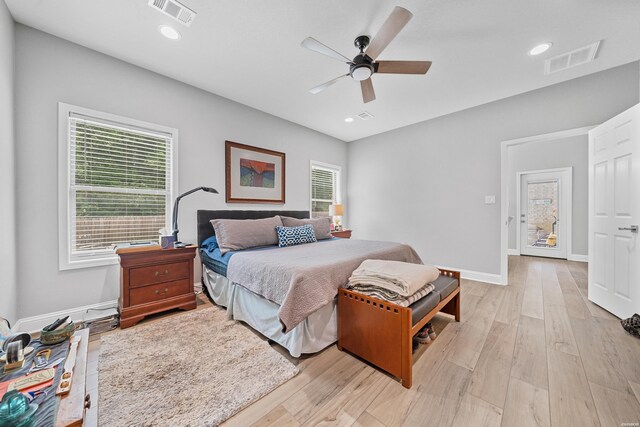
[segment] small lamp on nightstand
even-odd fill
[[[336,231],[340,231],[342,229],[341,218],[343,215],[344,209],[342,204],[332,204],[329,208],[329,214],[332,218],[333,219],[334,227]]]
[[[197,191],[201,190],[206,192],[218,194],[218,191],[210,187],[205,187],[201,186],[193,189],[182,194],[177,197],[174,204],[172,226],[173,224],[173,228],[174,248],[183,247],[186,245],[178,241],[178,209],[180,200],[184,197]]]

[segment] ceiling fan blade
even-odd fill
[[[350,64],[353,61],[334,50],[311,37],[308,37],[302,41],[301,46],[308,49],[313,51],[330,57],[340,61],[345,62]]]
[[[373,87],[371,78],[369,78],[369,79],[361,81],[361,87],[363,98],[364,103],[367,103],[375,100],[376,99],[374,89]]]
[[[376,71],[378,73],[405,74],[426,74],[432,64],[432,61],[379,61],[375,63]]]
[[[413,16],[408,10],[398,6],[396,6],[381,28],[373,39],[365,52],[370,58],[375,60],[380,54],[405,26]]]
[[[320,92],[329,87],[335,83],[340,79],[344,77],[348,76],[348,74],[345,74],[320,85],[317,86],[310,89],[309,92],[313,94],[316,94]]]

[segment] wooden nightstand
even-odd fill
[[[196,305],[196,297],[194,291],[194,260],[197,247],[193,245],[177,249],[161,249],[159,245],[119,249],[115,252],[120,256],[121,274],[121,292],[119,301],[120,313],[120,327],[124,329],[134,325],[148,315],[176,308],[187,310],[194,309]]]
[[[336,231],[332,231],[331,233],[333,237],[350,239],[352,232],[352,230],[346,229],[347,230]]]

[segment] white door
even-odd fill
[[[524,255],[550,257],[566,259],[569,235],[568,229],[570,225],[568,220],[571,203],[571,167],[566,169],[518,173],[520,180],[519,217],[520,253]]]
[[[640,311],[640,278],[638,274],[640,266],[640,248],[638,248],[638,227],[640,220],[640,103],[589,132],[589,258],[588,299],[621,318],[626,318]]]

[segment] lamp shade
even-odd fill
[[[332,216],[342,216],[343,214],[343,205],[341,204],[333,204],[329,206],[329,215]]]

